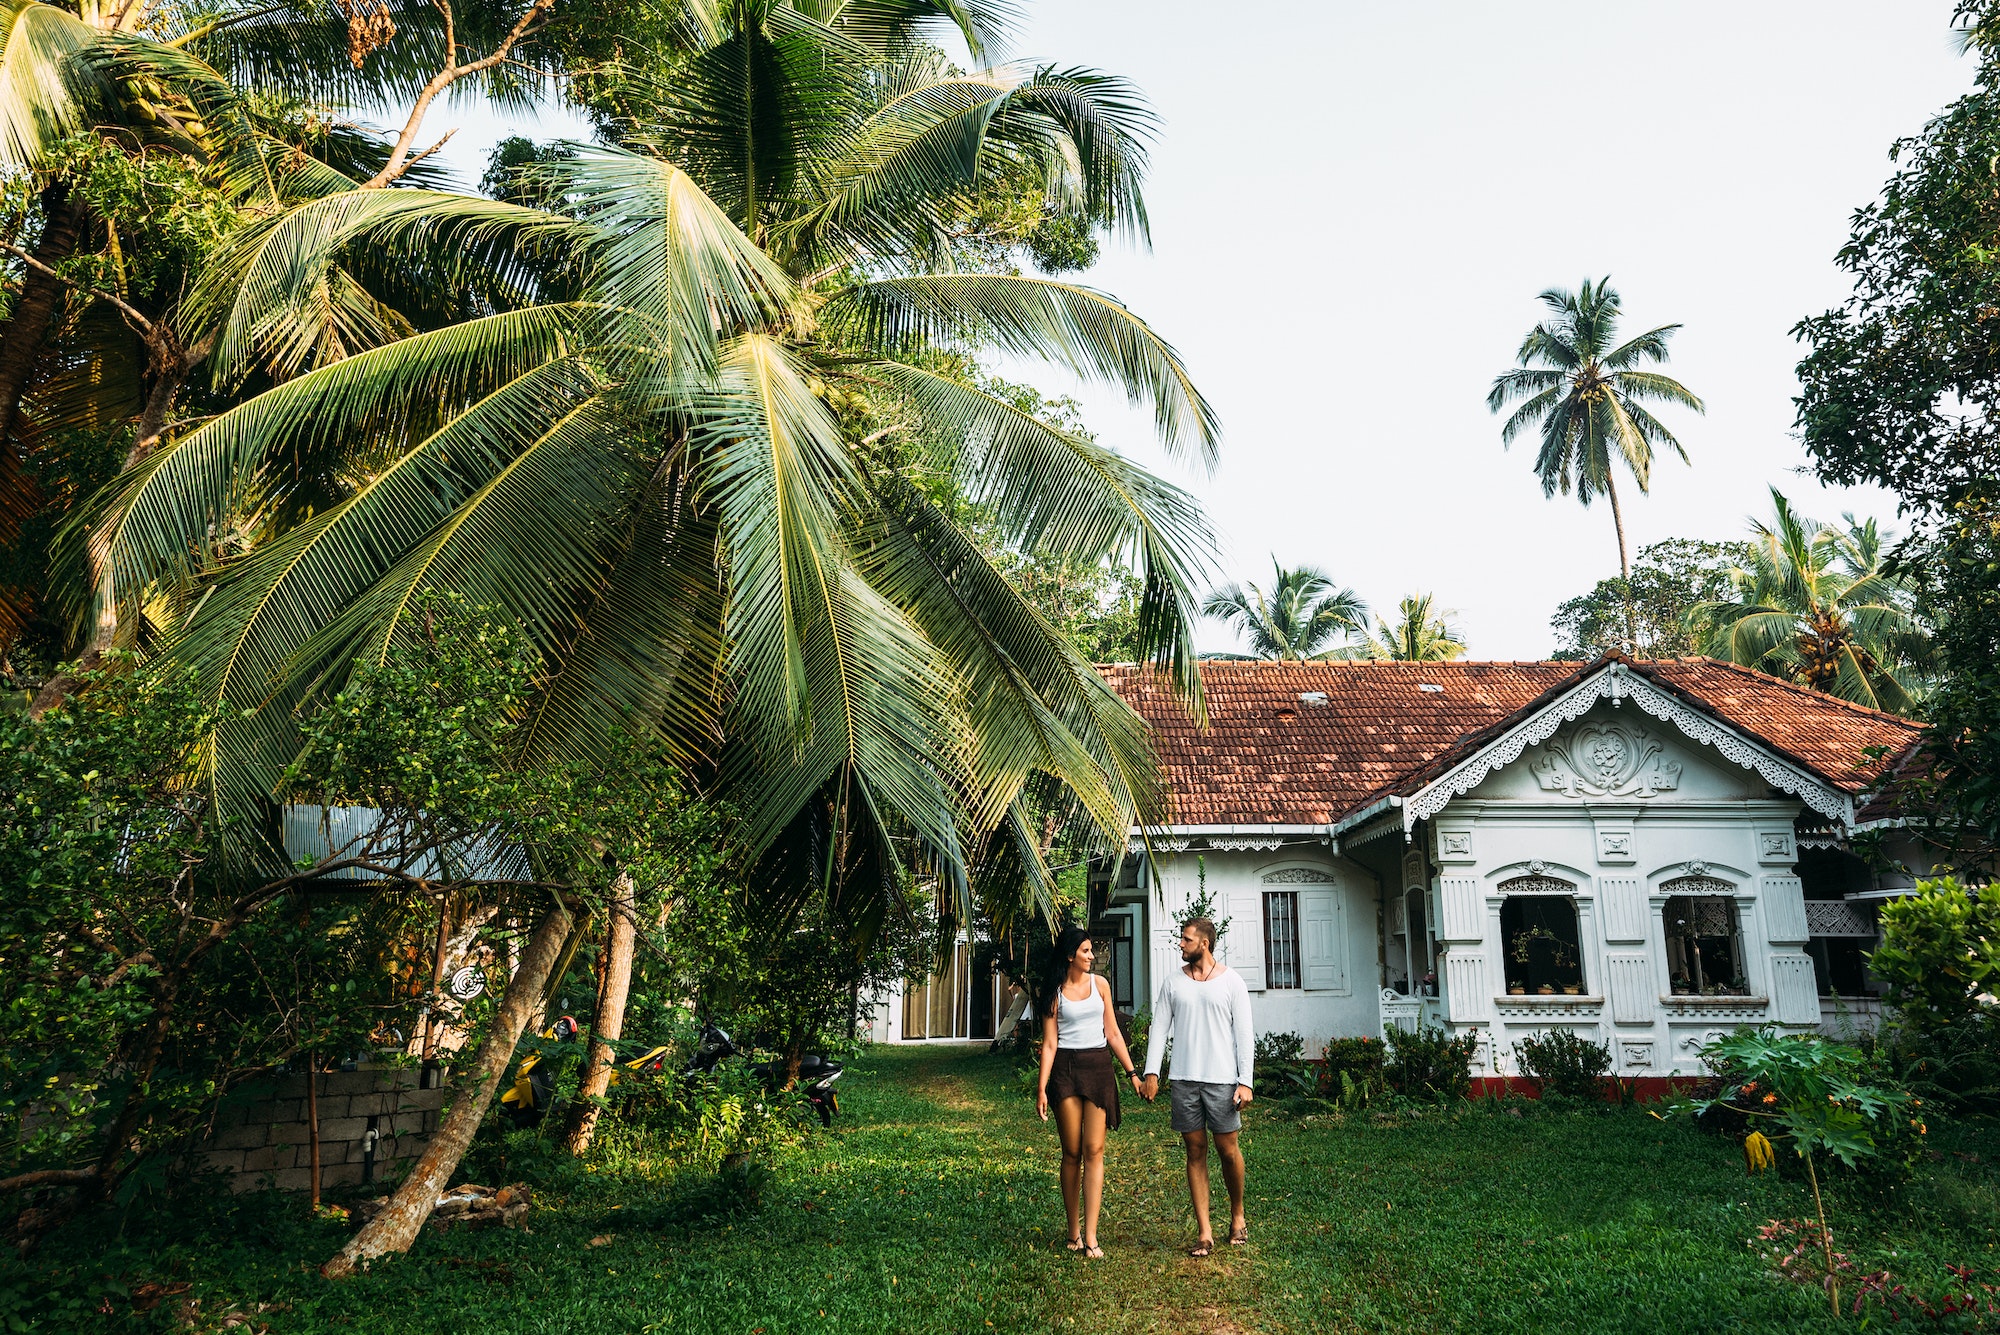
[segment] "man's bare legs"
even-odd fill
[[[1244,1204],[1245,1180],[1246,1173],[1245,1162],[1239,1143],[1240,1132],[1217,1132],[1215,1136],[1216,1151],[1221,1160],[1223,1177],[1230,1202],[1230,1230],[1232,1237],[1247,1227]]]
[[[1210,1182],[1208,1160],[1209,1133],[1205,1131],[1183,1132],[1187,1156],[1186,1175],[1198,1226],[1197,1246],[1213,1248],[1214,1240],[1210,1217]],[[1240,1148],[1238,1132],[1218,1133],[1214,1138],[1230,1203],[1230,1224],[1232,1233],[1246,1226],[1244,1208],[1245,1162]]]
[[[1085,1253],[1098,1250],[1097,1229],[1103,1191],[1103,1163],[1107,1134],[1105,1110],[1079,1097],[1061,1099],[1055,1110],[1062,1151],[1061,1182],[1070,1240],[1081,1240]]]

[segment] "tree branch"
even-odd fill
[[[412,158],[411,150],[431,103],[461,78],[486,71],[507,62],[515,47],[538,31],[542,20],[553,7],[556,0],[535,0],[493,52],[481,59],[464,64],[457,63],[454,18],[448,0],[435,0],[446,21],[446,66],[430,79],[418,95],[388,160],[376,175],[360,185],[358,189],[381,189],[402,176],[415,162],[436,151],[436,147]]]
[[[95,1170],[61,1170],[51,1169],[31,1171],[0,1180],[0,1194],[48,1186],[82,1186],[95,1182],[99,1175]]]
[[[136,308],[114,294],[89,287],[59,272],[10,242],[0,242],[0,249],[23,261],[26,265],[74,289],[112,304],[143,334],[151,336],[155,323]]]

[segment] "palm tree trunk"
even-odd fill
[[[0,444],[13,434],[15,416],[66,286],[49,271],[73,254],[89,212],[85,203],[60,181],[41,192],[44,225],[34,251],[35,259],[48,269],[28,266],[23,274],[20,294],[0,336]]]
[[[620,1038],[629,993],[636,943],[634,884],[630,874],[621,872],[613,884],[599,989],[585,1071],[569,1113],[566,1147],[572,1155],[582,1155],[590,1146],[612,1074],[615,1051],[611,1045]]]
[[[543,992],[571,931],[572,919],[568,910],[558,907],[544,916],[523,953],[484,1041],[460,1080],[451,1107],[421,1158],[384,1210],[361,1229],[320,1271],[328,1278],[345,1278],[371,1257],[408,1250],[461,1161],[493,1099],[525,1026],[541,1002]]]
[[[1619,549],[1621,576],[1625,604],[1626,636],[1625,651],[1629,654],[1637,654],[1636,617],[1630,580],[1630,566],[1627,540],[1622,518],[1622,512],[1611,470],[1607,468],[1605,475],[1605,488],[1611,506]]]
[[[178,393],[215,344],[216,332],[212,331],[190,348],[183,345],[165,317],[159,318],[144,332],[150,382],[135,428],[134,439],[123,466],[128,471],[144,461],[162,443]],[[49,677],[30,705],[30,717],[38,718],[62,703],[77,689],[79,673],[100,667],[104,653],[117,642],[119,624],[114,572],[93,538],[92,549],[95,618],[73,671],[61,671]]]

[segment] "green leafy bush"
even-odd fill
[[[1575,1099],[1596,1099],[1602,1095],[1604,1079],[1612,1068],[1612,1055],[1608,1044],[1593,1042],[1568,1029],[1559,1029],[1523,1038],[1513,1046],[1523,1074],[1539,1081],[1544,1093]]]
[[[1388,1032],[1388,1055],[1383,1074],[1390,1087],[1406,1098],[1463,1099],[1469,1090],[1471,1061],[1477,1046],[1477,1035],[1454,1036],[1442,1028],[1425,1025],[1411,1032],[1392,1027]]]
[[[1254,1087],[1257,1094],[1266,1097],[1285,1097],[1315,1090],[1317,1082],[1308,1070],[1304,1055],[1305,1039],[1296,1032],[1272,1032],[1257,1037],[1254,1050]]]
[[[1914,894],[1884,903],[1880,915],[1882,943],[1869,957],[1869,969],[1885,982],[1887,1000],[1898,1010],[1904,1023],[1922,1031],[1944,1028],[1972,1017],[2000,1014],[1994,993],[2000,988],[2000,893],[1970,894],[1954,877],[1919,881]]]
[[[1318,1095],[1351,1109],[1365,1106],[1373,1097],[1387,1090],[1384,1073],[1387,1051],[1386,1044],[1372,1037],[1360,1036],[1328,1040],[1319,1062],[1313,1063]]]

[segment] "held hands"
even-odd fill
[[[1129,1077],[1135,1095],[1146,1098],[1145,1088],[1142,1077],[1134,1070]]]
[[[1157,1074],[1148,1074],[1144,1079],[1143,1086],[1139,1091],[1142,1097],[1149,1103],[1156,1099],[1158,1090],[1159,1078]]]

